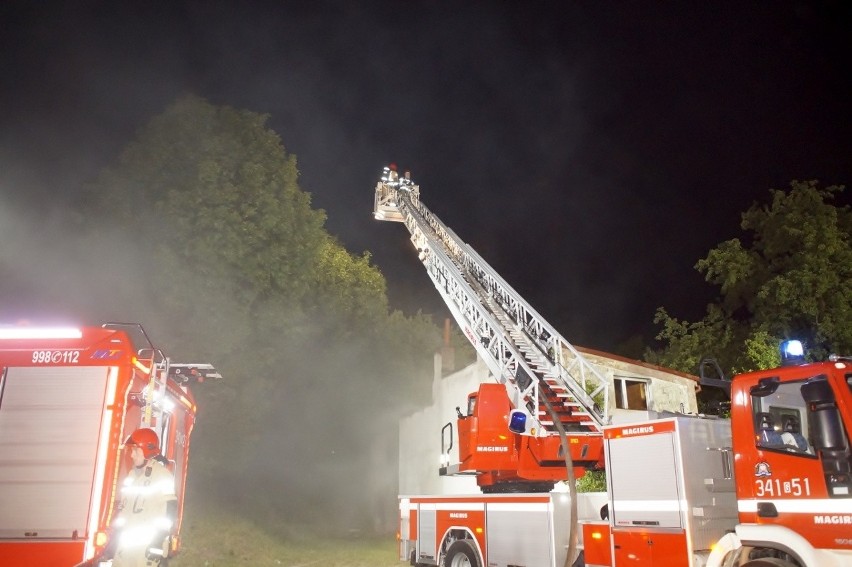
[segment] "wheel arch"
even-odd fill
[[[738,544],[743,548],[754,549],[771,549],[786,554],[793,560],[799,564],[806,567],[814,566],[829,567],[835,564],[834,558],[823,550],[817,549],[801,534],[785,526],[753,524],[740,524],[735,527]]]
[[[486,556],[483,547],[473,531],[468,526],[451,526],[445,532],[442,537],[440,546],[438,550],[439,554],[439,560],[438,564],[442,565],[448,549],[455,541],[464,540],[471,542],[476,552],[479,556],[480,562],[485,566]]]

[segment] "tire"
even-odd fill
[[[474,546],[467,540],[458,540],[451,544],[447,552],[444,562],[444,567],[482,567],[482,563]]]
[[[779,558],[761,558],[749,560],[740,567],[797,567],[796,564]]]

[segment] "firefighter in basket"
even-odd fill
[[[121,488],[121,497],[108,548],[112,551],[112,567],[132,567],[165,566],[172,551],[172,535],[177,515],[177,502],[174,477],[166,466],[167,460],[160,453],[159,438],[154,430],[147,428],[141,428],[132,433],[125,442],[125,449],[129,450],[133,466]]]

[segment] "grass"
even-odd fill
[[[396,539],[391,535],[383,538],[353,538],[330,537],[320,531],[310,531],[294,522],[281,526],[259,526],[254,522],[219,509],[192,510],[186,509],[182,531],[182,546],[180,554],[169,562],[169,567],[219,567],[242,566],[299,567],[403,567],[408,564],[398,560]]]

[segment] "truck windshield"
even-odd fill
[[[761,448],[799,454],[815,455],[813,444],[809,437],[809,432],[805,402],[800,390],[805,381],[780,383],[771,394],[752,398],[754,424],[756,445]]]

